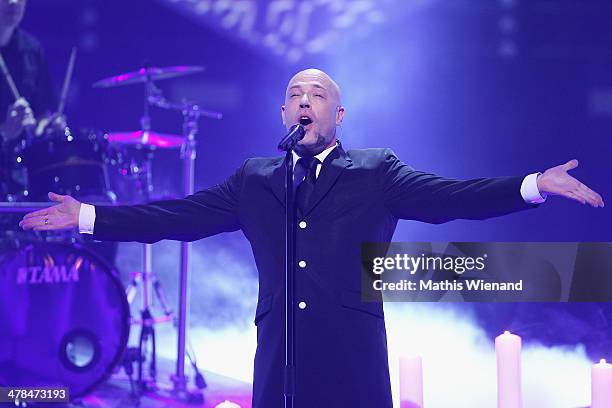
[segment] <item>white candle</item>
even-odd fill
[[[404,357],[400,357],[400,408],[423,408],[423,388],[422,365],[422,359],[420,356],[410,357]]]
[[[612,406],[612,364],[608,363],[603,359],[597,364],[593,365],[592,370],[592,397],[591,408],[606,408]]]
[[[495,345],[497,360],[498,408],[522,408],[521,364],[521,338],[507,331],[495,339]]]
[[[225,400],[225,401],[215,406],[215,408],[241,408],[240,405],[237,404],[227,400]]]

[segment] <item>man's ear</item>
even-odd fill
[[[281,108],[281,115],[283,126],[286,126],[285,111],[285,105],[282,105]]]
[[[344,107],[340,105],[341,106],[337,106],[336,111],[336,125],[340,125],[342,123],[344,116],[345,112],[345,108]]]

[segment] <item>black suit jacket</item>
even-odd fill
[[[344,150],[339,146],[325,159],[309,206],[297,217],[307,225],[297,230],[297,259],[307,262],[304,268],[297,267],[296,286],[297,302],[306,301],[306,309],[296,308],[296,408],[343,407],[385,408],[392,406],[382,303],[362,303],[360,297],[360,247],[362,242],[389,242],[399,219],[410,219],[439,224],[454,219],[483,219],[529,208],[520,195],[521,177],[483,178],[464,181],[444,178],[415,170],[400,161],[390,149]],[[257,348],[255,360],[253,402],[255,408],[283,408],[284,320],[284,174],[283,157],[248,159],[237,172],[221,184],[183,199],[156,202],[146,205],[98,208],[94,230],[96,239],[150,242],[167,239],[192,241],[226,231],[242,230],[251,244],[259,273],[259,296],[255,320],[257,327]]]

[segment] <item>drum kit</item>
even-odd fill
[[[15,230],[14,220],[7,222],[7,213],[21,213],[48,206],[47,191],[71,195],[85,202],[110,205],[143,202],[153,199],[152,169],[156,151],[161,149],[179,151],[182,164],[184,194],[193,194],[196,139],[199,117],[222,118],[220,113],[205,110],[190,102],[175,103],[166,99],[155,82],[202,72],[205,68],[197,66],[171,66],[167,67],[147,67],[100,80],[92,84],[96,89],[144,84],[144,110],[139,131],[102,132],[90,130],[74,131],[68,127],[38,135],[27,132],[20,140],[2,145],[2,163],[0,171],[0,211],[5,219],[0,231],[0,386],[60,385],[69,387],[72,400],[85,396],[127,362],[138,364],[137,386],[131,389],[137,398],[142,391],[155,389],[155,339],[153,325],[161,321],[174,321],[179,339],[176,372],[172,379],[175,393],[182,399],[191,398],[194,393],[187,391],[184,369],[185,353],[192,361],[200,388],[205,384],[185,346],[185,328],[187,296],[187,275],[190,245],[182,246],[178,317],[174,315],[152,270],[151,244],[143,244],[143,271],[134,274],[126,290],[114,265],[114,253],[101,252],[88,238],[76,233],[23,233]],[[150,106],[180,112],[183,118],[183,135],[159,133],[151,129]],[[138,289],[142,289],[142,307],[138,318],[131,318],[130,303]],[[131,323],[141,325],[139,347],[127,348]],[[155,320],[150,310],[151,298],[155,292],[164,310],[164,317]],[[74,62],[73,51],[59,104],[62,112]],[[147,360],[149,364],[149,379],[144,379],[143,366]]]

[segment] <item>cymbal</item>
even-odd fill
[[[205,67],[201,66],[171,66],[167,67],[152,67],[142,68],[136,71],[128,72],[99,80],[91,85],[96,88],[105,88],[121,86],[147,82],[148,80],[155,81],[184,76],[193,74],[204,71]]]
[[[124,145],[133,145],[148,146],[158,148],[176,148],[181,146],[185,142],[185,137],[179,135],[158,133],[158,132],[138,130],[139,131],[125,132],[109,132],[104,136],[109,142]]]

